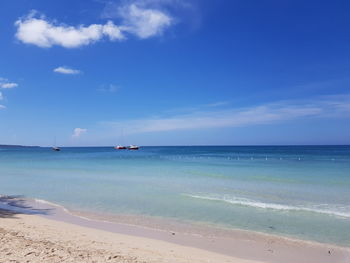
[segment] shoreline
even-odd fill
[[[346,247],[309,241],[300,240],[279,236],[245,230],[231,230],[211,229],[216,231],[207,232],[204,228],[193,225],[186,225],[187,229],[180,231],[179,226],[176,222],[171,228],[167,228],[159,229],[160,226],[164,227],[161,222],[156,222],[156,228],[149,226],[103,221],[97,218],[92,218],[83,213],[75,214],[75,211],[70,211],[61,206],[42,200],[30,201],[26,200],[26,205],[34,209],[34,211],[50,211],[50,213],[38,213],[32,216],[41,218],[59,223],[72,224],[78,227],[83,227],[100,231],[104,231],[118,235],[124,235],[154,240],[180,246],[197,249],[234,258],[240,258],[253,261],[277,263],[278,262],[329,262],[330,258],[334,262],[346,262],[345,260],[350,258],[350,249]],[[188,228],[191,232],[187,232]]]
[[[350,249],[350,245],[345,245],[333,243],[322,242],[314,240],[301,238],[275,233],[269,233],[246,229],[232,228],[216,225],[210,225],[209,223],[201,222],[196,222],[152,216],[127,214],[113,214],[94,211],[94,212],[66,208],[65,206],[40,199],[26,199],[31,200],[30,204],[45,209],[52,206],[62,211],[56,214],[52,219],[60,221],[65,220],[69,222],[69,219],[62,218],[62,214],[67,213],[73,217],[81,218],[82,220],[93,221],[97,223],[103,223],[114,224],[153,230],[155,231],[174,232],[180,232],[184,234],[206,237],[218,236],[223,237],[231,237],[232,235],[251,236],[255,236],[266,239],[270,238],[283,240],[287,242],[297,242],[306,243],[312,245],[332,247],[337,248]]]
[[[58,221],[52,220],[35,215],[16,214],[14,215],[7,211],[0,210],[0,262],[23,262],[46,263],[77,262],[91,263],[102,262],[147,263],[203,263],[207,262],[218,263],[222,262],[233,263],[263,263],[260,261],[254,261],[231,257],[194,248],[177,245],[157,240],[134,236],[113,233]]]

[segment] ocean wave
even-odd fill
[[[322,207],[328,206],[324,204],[318,205],[313,206],[315,207],[298,206],[286,205],[282,204],[270,203],[266,203],[252,200],[244,198],[233,197],[229,197],[207,196],[197,195],[185,194],[185,195],[193,198],[214,201],[218,201],[227,203],[235,205],[247,206],[252,207],[263,209],[269,209],[279,211],[304,211],[309,212],[318,213],[347,218],[350,218],[350,212],[339,211],[328,209],[322,209],[318,207]]]
[[[69,210],[65,207],[62,205],[45,200],[41,199],[39,199],[35,198],[34,200],[35,202],[45,204],[51,206],[56,207],[60,209],[66,213],[72,216],[80,218],[85,220],[92,221],[99,221],[84,216],[78,215],[73,212]]]
[[[38,199],[34,198],[34,201],[38,203],[46,204],[47,205],[56,207],[62,209],[64,212],[69,213],[71,212],[68,209],[61,205],[45,200],[41,199]]]

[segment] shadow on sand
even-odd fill
[[[0,219],[3,218],[16,218],[16,215],[20,214],[43,215],[47,215],[53,209],[38,209],[29,204],[28,200],[26,199],[22,196],[16,195],[18,196],[0,196]]]

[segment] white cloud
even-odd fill
[[[75,74],[80,74],[81,72],[80,70],[74,69],[68,67],[62,66],[55,68],[53,71],[57,73],[66,74],[74,75]]]
[[[229,104],[229,102],[225,101],[218,101],[220,102],[209,103],[211,104],[206,104],[207,107],[217,107],[224,106]]]
[[[4,84],[0,84],[0,87],[6,89],[14,88],[18,86],[18,84],[16,83],[2,83]]]
[[[3,78],[0,77],[0,89],[11,89],[17,87],[18,85],[17,83],[11,82],[7,79]],[[0,101],[4,99],[3,93],[1,91],[0,94]],[[4,105],[0,105],[0,109],[5,109],[6,107]]]
[[[49,21],[44,15],[39,16],[37,11],[33,11],[28,15],[18,19],[15,23],[17,29],[16,38],[22,42],[28,44],[32,44],[44,48],[48,48],[56,45],[68,48],[76,48],[82,46],[91,44],[101,40],[106,37],[112,41],[126,39],[125,33],[132,34],[142,39],[148,38],[154,36],[161,35],[165,29],[173,24],[173,18],[168,15],[164,12],[157,9],[148,8],[132,3],[118,7],[118,15],[120,19],[120,25],[115,25],[111,20],[104,24],[98,24],[71,26],[53,21]]]
[[[10,89],[13,88],[18,87],[18,84],[13,82],[11,82],[8,80],[4,78],[0,78],[0,88],[6,89]]]
[[[121,40],[125,39],[124,35],[122,34],[121,30],[118,26],[114,25],[115,24],[111,21],[108,21],[103,27],[103,33],[108,36],[109,36],[110,40]]]
[[[173,18],[161,11],[155,9],[145,8],[140,7],[135,4],[130,4],[119,9],[119,15],[123,18],[123,22],[121,28],[124,31],[134,34],[139,37],[143,39],[162,34],[164,30],[173,24]]]
[[[87,132],[87,129],[79,128],[75,128],[72,137],[77,138],[78,138],[83,134]]]
[[[103,92],[108,92],[112,93],[117,91],[121,88],[120,87],[113,84],[108,84],[110,85],[101,85],[101,87],[97,90]]]
[[[149,118],[136,120],[132,120],[121,122],[103,122],[102,124],[112,129],[119,130],[122,128],[129,133],[160,132],[164,131],[187,130],[216,128],[233,127],[240,127],[247,126],[268,124],[302,118],[337,117],[345,117],[350,118],[350,95],[345,95],[338,98],[324,98],[316,100],[300,102],[286,101],[261,105],[247,108],[233,108],[224,110],[202,111],[197,111],[186,114],[176,115],[168,117]]]
[[[100,40],[104,37],[108,37],[111,40],[122,40],[124,37],[118,26],[114,25],[112,21],[108,21],[105,25],[98,24],[94,24],[87,26],[82,25],[74,27],[62,24],[58,24],[54,22],[47,21],[44,16],[38,18],[34,16],[37,14],[33,12],[26,17],[18,19],[15,24],[17,27],[16,38],[26,44],[31,44],[46,48],[56,45],[62,46],[66,48],[75,48],[81,46],[90,44]]]

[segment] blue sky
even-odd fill
[[[122,143],[145,145],[219,145],[314,144],[350,144],[350,2],[346,1],[259,0],[122,0],[116,1],[93,0],[57,1],[35,0],[2,0],[0,4],[0,144],[52,145],[55,137],[60,146],[112,145],[120,143],[123,130]]]

